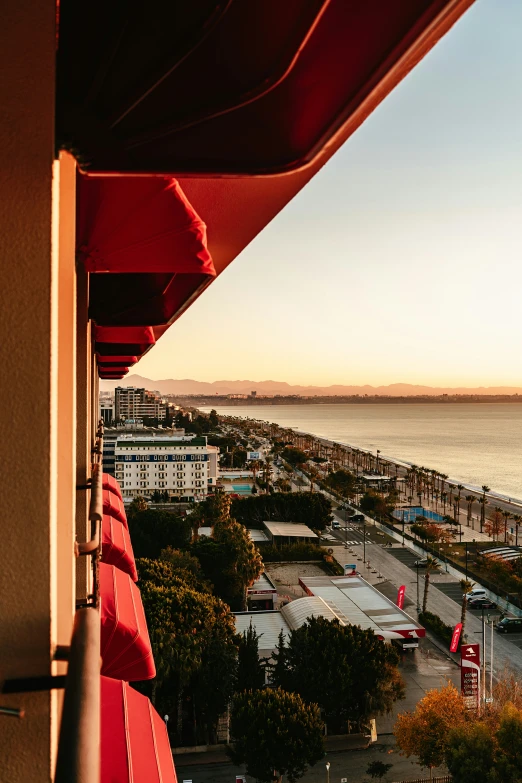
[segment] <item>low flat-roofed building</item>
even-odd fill
[[[257,544],[261,543],[265,543],[269,542],[269,538],[266,532],[262,530],[258,529],[248,529],[249,536],[252,541]]]
[[[249,610],[257,611],[274,609],[277,598],[277,589],[266,573],[262,573],[259,577],[247,590],[247,605]]]
[[[234,613],[236,628],[236,633],[241,634],[246,633],[251,624],[259,637],[259,656],[264,658],[270,657],[277,648],[279,635],[282,630],[285,640],[287,639],[291,630],[281,612],[276,610],[267,611],[247,612]]]
[[[270,541],[275,544],[282,544],[295,543],[301,541],[314,542],[318,542],[318,536],[306,525],[299,523],[291,523],[271,521],[264,521],[263,524],[267,530]]]
[[[380,638],[387,640],[406,638],[417,638],[425,636],[425,629],[380,592],[359,576],[355,575],[332,577],[325,575],[314,577],[301,577],[298,582],[308,595],[322,598],[343,624],[357,625],[364,629],[371,629]]]

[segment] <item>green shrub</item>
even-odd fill
[[[323,560],[324,551],[321,547],[315,544],[304,542],[300,542],[294,544],[275,546],[271,544],[262,546],[262,557],[265,562],[278,562],[289,561],[312,560]]]
[[[428,611],[422,612],[418,614],[419,621],[424,627],[430,630],[438,637],[442,640],[450,643],[453,635],[453,627],[444,623],[439,616],[431,612]]]

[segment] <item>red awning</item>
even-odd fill
[[[165,723],[147,698],[135,690],[125,682],[101,677],[101,772],[100,783],[177,783],[177,779]]]
[[[206,226],[191,206],[176,179],[157,177],[97,177],[80,176],[79,181],[77,231],[77,258],[91,274],[89,316],[99,325],[133,326],[138,325],[154,326],[172,323],[209,284],[216,274],[206,243]]]
[[[155,677],[156,672],[140,591],[132,581],[128,574],[111,565],[100,563],[99,576],[101,607],[101,640],[102,674],[111,677],[128,681],[146,680]]]
[[[117,356],[102,356],[99,354],[97,354],[97,359],[99,367],[124,366],[129,367],[138,362],[139,358],[138,356],[125,355]]]
[[[125,509],[121,497],[112,491],[104,488],[103,493],[103,513],[112,516],[124,525],[128,529],[127,519]]]
[[[126,354],[142,356],[155,344],[156,338],[153,329],[149,326],[127,327],[104,327],[93,325],[93,337],[96,353],[107,358]]]
[[[78,150],[91,172],[256,175],[295,171],[314,162],[325,149],[348,137],[378,104],[470,6],[474,0],[199,0],[195,2],[156,3],[153,14],[141,14],[133,3],[122,5],[93,0],[88,4],[61,0],[58,55],[57,136]]]
[[[130,537],[127,528],[119,521],[108,515],[103,515],[102,526],[102,554],[101,558],[102,562],[114,566],[130,576],[133,581],[137,583],[138,577]]]
[[[119,483],[113,476],[107,473],[102,473],[102,487],[104,490],[108,490],[116,494],[121,501],[123,500],[121,491]]]

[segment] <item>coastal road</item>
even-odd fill
[[[367,559],[377,571],[381,573],[398,588],[403,583],[406,587],[407,594],[411,598],[416,597],[417,570],[412,565],[413,560],[419,558],[414,552],[396,543],[391,549],[385,549],[379,544],[367,543],[366,548]],[[456,578],[442,571],[431,576],[427,609],[440,616],[445,623],[452,626],[460,621],[461,601],[457,601],[456,584],[460,591]],[[494,632],[494,674],[499,676],[505,668],[522,675],[522,640],[520,634],[502,635]],[[481,641],[482,628],[481,613],[469,612],[467,620],[466,635],[468,642]],[[424,574],[419,574],[420,595],[421,599],[424,589]],[[413,617],[417,617],[416,609],[413,605],[409,611]],[[487,658],[489,663],[489,646],[490,632],[488,628]],[[451,589],[448,594],[449,585],[452,585]]]

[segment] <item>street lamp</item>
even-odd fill
[[[326,762],[326,766],[327,778],[326,776],[327,783],[330,783],[330,777],[329,773],[330,769],[330,761]]]

